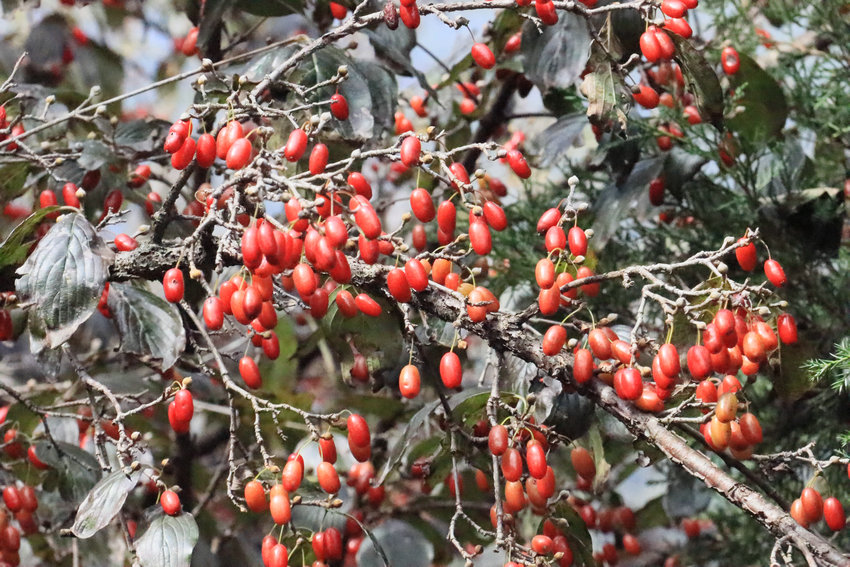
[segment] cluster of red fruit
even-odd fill
[[[699,0],[662,0],[661,5],[661,10],[666,19],[663,25],[663,29],[653,25],[648,26],[646,30],[640,37],[639,44],[642,52],[647,61],[654,63],[661,60],[671,60],[675,51],[675,45],[665,29],[684,38],[690,38],[693,31],[685,18],[688,10],[696,8]]]
[[[818,491],[811,487],[805,487],[802,491],[800,497],[792,502],[790,512],[791,516],[802,526],[808,528],[823,518],[832,531],[840,531],[845,527],[846,521],[845,512],[841,503],[836,497],[830,497],[824,500]]]
[[[269,512],[274,523],[279,527],[290,523],[293,499],[304,478],[305,466],[303,456],[298,452],[290,455],[282,470],[280,482],[272,485],[268,492],[262,481],[255,479],[248,482],[244,488],[245,505],[254,513]],[[349,449],[357,461],[349,473],[347,483],[355,488],[359,495],[366,495],[372,504],[377,505],[384,499],[383,487],[371,486],[371,481],[374,476],[374,468],[369,460],[371,456],[371,437],[368,425],[364,418],[357,414],[351,414],[346,421]],[[355,554],[363,538],[359,523],[349,518],[344,532],[349,541],[343,547],[343,535],[334,527],[312,534],[312,546],[316,559],[313,567],[322,567],[328,562],[341,560],[344,552]],[[322,490],[332,497],[341,490],[341,480],[335,467],[337,452],[333,438],[329,433],[318,438],[319,451],[322,460],[315,469],[317,481]],[[272,536],[267,536],[262,543],[262,557],[265,567],[287,567],[287,548]]]
[[[11,566],[16,566],[20,564],[19,550],[21,543],[21,534],[31,535],[38,532],[38,525],[34,514],[38,507],[38,500],[34,488],[28,485],[20,487],[14,484],[4,487],[2,495],[6,510],[0,508],[0,567]],[[12,525],[9,513],[13,514],[18,526]]]

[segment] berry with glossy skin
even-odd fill
[[[520,480],[522,473],[522,458],[519,452],[516,448],[508,448],[501,457],[501,470],[506,480],[510,482],[516,482]]]
[[[387,275],[387,288],[394,299],[400,303],[408,303],[412,298],[411,289],[404,271],[399,268],[393,268]]]
[[[299,488],[303,478],[304,468],[303,458],[298,454],[292,454],[288,459],[283,469],[281,477],[283,488],[288,492],[294,492]]]
[[[736,49],[730,46],[726,46],[721,53],[721,64],[725,73],[728,75],[734,75],[740,70],[740,58]]]
[[[421,151],[421,142],[417,136],[407,136],[402,142],[400,149],[400,159],[401,163],[408,167],[412,167],[418,164],[419,162]]]
[[[653,109],[658,106],[660,98],[658,92],[651,87],[643,84],[638,87],[639,88],[638,92],[633,92],[633,97],[636,102],[647,109]]]
[[[834,531],[842,530],[845,526],[846,522],[845,512],[841,503],[836,497],[831,497],[823,502],[823,515],[826,522],[830,529]]]
[[[488,447],[491,453],[496,456],[502,456],[507,449],[508,445],[508,436],[507,429],[502,424],[497,424],[491,428],[488,434]]]
[[[558,14],[553,2],[549,0],[535,0],[535,10],[538,17],[547,25],[555,25],[558,21]]]
[[[245,138],[239,138],[232,143],[227,152],[225,157],[225,161],[228,168],[236,170],[244,168],[251,161],[252,149],[251,142]]]
[[[643,391],[643,383],[640,373],[637,369],[630,367],[622,368],[615,373],[614,378],[614,387],[618,396],[626,400],[635,400],[639,398]]]
[[[529,473],[534,479],[543,479],[547,472],[547,466],[545,451],[541,443],[533,439],[526,445],[526,462]]]
[[[573,371],[573,376],[578,383],[585,383],[593,377],[593,372],[594,368],[593,357],[590,351],[586,349],[577,349],[574,356]]]
[[[265,512],[268,508],[268,504],[266,497],[265,489],[262,484],[262,483],[256,480],[252,480],[245,485],[244,492],[244,496],[246,501],[246,505],[252,512],[259,513]]]
[[[810,486],[803,489],[800,498],[805,513],[809,523],[813,524],[819,521],[823,515],[823,501],[819,492]]]
[[[120,233],[114,238],[114,243],[118,251],[126,252],[127,251],[132,251],[138,247],[138,242],[132,237],[124,233]]]
[[[592,480],[596,474],[596,470],[595,463],[591,454],[585,447],[575,447],[571,452],[571,461],[574,469],[579,476]]]
[[[410,195],[410,201],[411,209],[415,217],[421,222],[429,222],[435,218],[437,214],[430,194],[425,188],[416,188]]]
[[[664,14],[670,18],[681,18],[686,13],[688,9],[684,2],[680,0],[663,0],[661,4],[661,9]]]
[[[179,514],[181,510],[181,505],[179,497],[176,493],[170,490],[165,490],[160,497],[160,503],[164,512],[168,515],[175,516]]]
[[[245,383],[249,388],[256,389],[262,387],[262,378],[257,364],[254,359],[248,356],[243,356],[239,362],[239,372]]]
[[[687,355],[687,363],[688,369],[693,378],[698,381],[703,380],[711,373],[712,369],[710,352],[704,345],[695,345],[689,348]]]
[[[641,51],[646,59],[650,62],[653,63],[662,58],[662,52],[659,40],[656,34],[657,30],[657,26],[649,26],[645,32],[640,36],[639,43]]]
[[[278,525],[283,525],[289,522],[291,518],[291,505],[288,493],[281,485],[276,485],[272,487],[270,494],[269,508],[273,521]]]
[[[175,394],[173,403],[175,404],[174,414],[177,419],[182,422],[187,422],[191,420],[194,412],[194,406],[192,394],[189,390],[181,389]]]
[[[506,157],[509,165],[516,175],[526,180],[531,174],[531,170],[522,153],[518,150],[514,149],[514,150],[509,151]]]
[[[287,160],[291,162],[296,162],[302,157],[306,150],[307,142],[307,134],[303,129],[297,128],[291,132],[284,148],[284,155]]]
[[[335,118],[339,120],[347,120],[349,116],[349,108],[348,103],[344,96],[338,93],[335,94],[330,97],[330,111]]]
[[[678,351],[675,346],[669,343],[666,343],[659,348],[658,354],[660,369],[667,377],[676,377],[681,371],[680,361]]]
[[[463,374],[461,361],[457,354],[453,352],[446,352],[441,358],[439,369],[440,376],[444,386],[449,389],[453,389],[459,387],[462,382],[462,378]]]
[[[216,141],[212,134],[204,133],[198,139],[196,143],[196,159],[199,166],[203,168],[209,168],[214,162],[217,156]]]
[[[339,492],[341,485],[339,476],[333,464],[324,460],[318,466],[316,470],[319,484],[322,489],[329,494],[335,494]]]
[[[587,236],[584,230],[577,226],[573,226],[568,232],[567,236],[570,252],[575,257],[587,255]]]
[[[177,303],[183,299],[184,291],[184,280],[182,271],[178,268],[170,268],[165,274],[163,280],[163,287],[166,300],[172,303]]]
[[[187,137],[179,149],[171,155],[171,166],[178,170],[185,169],[191,162],[195,155],[196,147],[196,143],[194,139],[190,137]]]
[[[495,56],[487,45],[483,43],[476,43],[472,46],[471,55],[476,64],[485,69],[491,69],[496,64]]]
[[[542,342],[542,351],[545,355],[550,356],[558,354],[561,350],[566,342],[567,334],[566,328],[561,325],[553,325],[545,332]]]
[[[797,342],[798,338],[798,334],[796,322],[792,315],[785,313],[779,316],[777,320],[777,330],[779,335],[779,339],[785,344],[793,344]]]
[[[326,145],[321,143],[315,145],[312,151],[309,159],[308,168],[312,175],[318,175],[324,172],[329,160],[329,151]]]
[[[764,264],[764,271],[766,276],[770,283],[777,287],[781,287],[784,286],[787,280],[785,273],[780,263],[773,259],[767,259]]]
[[[410,399],[416,397],[419,393],[421,385],[421,380],[418,368],[415,365],[409,364],[403,367],[399,376],[399,388],[403,397]]]
[[[472,248],[476,254],[483,256],[489,254],[492,250],[492,236],[489,228],[486,222],[481,219],[471,221],[469,228],[469,238]]]
[[[357,414],[351,414],[347,419],[348,438],[351,445],[364,446],[370,445],[371,441],[369,428],[367,423],[363,417]]]

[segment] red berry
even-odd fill
[[[568,240],[570,252],[574,256],[585,256],[587,253],[587,236],[584,230],[577,226],[573,226],[568,232]]]
[[[544,335],[542,342],[542,350],[545,355],[550,356],[558,354],[564,346],[567,336],[567,330],[561,325],[551,325]]]
[[[284,148],[284,155],[289,162],[296,162],[302,157],[306,150],[307,142],[307,134],[303,129],[297,128],[291,132],[287,142]]]
[[[177,419],[182,422],[187,422],[191,420],[194,412],[194,406],[192,394],[189,390],[181,389],[175,395],[174,400],[175,408],[174,412]]]
[[[178,268],[170,268],[165,274],[163,280],[163,287],[166,300],[172,303],[177,303],[183,299],[184,291],[184,280],[182,271]]]
[[[262,483],[256,480],[252,480],[246,484],[244,491],[244,496],[246,501],[246,505],[252,512],[259,513],[265,512],[268,508],[268,504],[266,497],[265,489],[262,484]]]
[[[844,509],[840,501],[835,497],[829,497],[823,504],[823,515],[826,522],[830,529],[834,531],[838,531],[844,528],[846,521]]]
[[[531,170],[526,161],[522,153],[518,150],[510,150],[506,156],[509,165],[516,175],[524,179],[528,178],[531,174]]]
[[[214,162],[216,158],[216,141],[212,134],[204,133],[198,139],[196,145],[196,157],[198,165],[203,168],[209,168]]]
[[[633,93],[633,97],[636,102],[645,108],[649,109],[653,109],[657,107],[659,103],[659,94],[651,87],[647,85],[639,85],[639,92]]]
[[[630,400],[634,400],[638,399],[643,391],[643,383],[640,373],[637,369],[630,367],[626,367],[617,371],[614,376],[614,387],[617,395],[623,399]]]
[[[399,388],[403,397],[411,399],[417,396],[420,391],[421,380],[418,368],[415,365],[409,364],[402,368],[399,377]]]
[[[483,43],[475,43],[471,49],[471,55],[476,64],[485,69],[490,69],[496,64],[495,56],[487,45]]]
[[[253,358],[244,355],[239,362],[239,372],[246,385],[250,388],[257,389],[262,386],[262,378],[257,364]]]
[[[728,75],[734,75],[740,70],[740,58],[736,49],[730,46],[726,46],[721,53],[721,64],[725,73]]]
[[[461,385],[463,372],[461,362],[457,354],[453,352],[447,352],[442,356],[439,367],[439,371],[441,379],[445,387],[449,389],[457,388]]]
[[[769,259],[764,262],[764,271],[766,276],[770,283],[777,287],[781,287],[784,286],[787,280],[783,269],[781,265],[777,260]]]
[[[347,101],[343,95],[337,93],[332,95],[330,101],[330,111],[335,118],[339,120],[347,120],[349,116],[349,107]]]
[[[160,503],[164,512],[168,515],[174,516],[179,514],[181,507],[179,496],[174,492],[170,490],[165,490],[160,497]]]
[[[196,143],[194,139],[190,137],[187,137],[179,149],[171,155],[171,166],[178,170],[185,169],[191,162],[195,155],[196,147]]]
[[[124,233],[122,233],[115,236],[114,243],[118,251],[126,252],[127,251],[132,251],[138,247],[138,242],[132,237]]]
[[[363,447],[371,444],[369,428],[367,423],[363,417],[357,414],[352,414],[348,417],[347,422],[348,436],[350,444]]]
[[[421,142],[417,136],[407,136],[402,142],[400,150],[400,160],[406,167],[412,167],[419,163],[421,151]]]
[[[329,494],[335,494],[339,492],[341,485],[338,474],[333,464],[327,461],[323,461],[318,465],[316,470],[319,484],[322,489]]]
[[[754,243],[751,242],[743,246],[740,246],[735,249],[736,259],[743,270],[748,271],[752,271],[755,267],[757,261],[756,258],[757,251]],[[744,240],[743,236],[739,241]]]
[[[244,168],[251,160],[252,149],[251,142],[245,138],[239,138],[232,143],[226,154],[225,160],[228,168],[236,170]]]
[[[424,188],[417,188],[411,193],[410,198],[411,209],[415,217],[421,222],[429,222],[435,218],[436,212],[430,193]]]
[[[777,330],[781,341],[785,344],[793,344],[797,342],[798,336],[796,321],[792,315],[786,313],[779,316],[777,320]]]

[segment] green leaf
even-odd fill
[[[428,567],[433,559],[434,551],[432,544],[417,530],[405,522],[394,519],[390,519],[373,530],[372,535],[367,542],[365,539],[357,554],[357,565],[361,567]],[[384,554],[377,550],[383,550]]]
[[[108,303],[121,338],[121,351],[145,355],[161,361],[161,368],[171,368],[184,349],[186,338],[181,316],[176,306],[141,287],[133,284],[112,283],[109,290]]]
[[[87,320],[95,310],[106,280],[108,267],[113,256],[87,219],[82,214],[72,213],[64,216],[50,229],[27,260],[17,271],[21,277],[16,280],[16,289],[23,307],[30,307],[30,316],[35,317],[44,328],[46,345],[51,348],[58,346],[66,342],[79,326]]]
[[[225,13],[233,4],[235,0],[209,0],[204,3],[203,13],[203,17],[200,22],[197,43],[200,48],[205,48],[216,29],[220,26]]]
[[[694,103],[703,117],[708,119],[719,131],[723,129],[723,113],[724,107],[723,92],[719,81],[711,65],[707,62],[702,54],[694,48],[691,42],[674,33],[667,33],[677,47],[673,58],[681,65],[683,74],[689,85],[689,90],[694,96]]]
[[[0,244],[0,268],[18,264],[25,259],[30,247],[31,242],[25,239],[34,232],[47,215],[59,209],[58,205],[40,209],[30,215],[19,224],[13,230],[2,244]]]
[[[629,104],[632,97],[626,90],[621,77],[614,72],[613,65],[600,46],[594,43],[591,49],[591,54],[588,65],[592,71],[586,75],[581,85],[581,92],[588,98],[587,116],[593,124],[606,129],[612,121],[617,121],[624,130],[626,126],[626,116],[622,108]]]
[[[20,162],[6,165],[0,168],[0,196],[4,202],[8,202],[22,194],[29,174],[30,167],[27,162]]]
[[[650,208],[647,189],[651,180],[658,176],[663,169],[665,158],[661,156],[647,159],[638,162],[625,182],[619,186],[613,183],[604,189],[593,206],[597,214],[593,225],[595,250],[600,251],[613,236],[623,219],[627,217],[638,218],[646,213]]]
[[[545,27],[541,34],[537,27],[529,23],[524,26],[521,47],[525,75],[544,93],[552,88],[565,88],[573,86],[586,66],[591,43],[585,19],[568,12],[560,12],[558,22],[554,25]]]
[[[92,170],[100,168],[114,159],[114,151],[104,143],[99,140],[86,140],[83,144],[83,149],[77,163],[85,170]]]
[[[534,145],[537,155],[541,156],[540,167],[547,167],[553,164],[572,147],[575,141],[587,125],[587,119],[583,112],[562,117],[549,126],[534,139]]]
[[[186,511],[177,516],[167,516],[159,510],[155,515],[145,532],[136,540],[136,550],[140,561],[143,567],[189,567],[193,549],[199,537],[198,527],[192,515]]]
[[[94,456],[75,445],[67,443],[45,440],[40,442],[36,446],[36,452],[40,460],[47,464],[53,469],[50,473],[58,475],[58,490],[64,499],[76,505],[81,502],[95,485],[100,476],[100,467]]]
[[[561,391],[555,398],[551,410],[544,423],[559,433],[571,439],[577,439],[585,434],[592,423],[593,405],[586,397],[576,392]]]
[[[438,399],[427,404],[416,412],[408,422],[400,438],[397,440],[388,453],[387,459],[380,473],[377,477],[375,483],[377,485],[381,485],[384,481],[389,473],[401,460],[405,451],[411,444],[411,439],[420,431],[427,418],[433,413],[440,404]]]
[[[110,49],[102,45],[91,42],[86,45],[77,47],[75,54],[75,68],[81,75],[77,82],[78,90],[84,90],[93,85],[100,85],[103,90],[103,98],[110,98],[119,94],[124,77],[124,62],[122,57]]]
[[[305,4],[302,0],[237,0],[235,6],[239,10],[258,16],[267,17],[276,17],[303,12]]]
[[[138,152],[150,152],[159,147],[164,134],[169,127],[168,122],[161,120],[140,120],[119,123],[116,128],[114,138],[115,144],[122,147],[127,147]]]
[[[90,537],[100,530],[107,526],[120,511],[129,493],[137,484],[141,475],[141,471],[135,471],[128,476],[124,472],[119,470],[109,474],[100,480],[89,493],[78,508],[72,531],[78,538],[85,539]]]
[[[745,54],[739,52],[740,70],[729,78],[732,87],[740,96],[734,99],[736,107],[743,107],[742,111],[735,114],[726,121],[730,129],[751,143],[769,141],[781,134],[788,115],[788,106],[781,85],[751,58]]]

